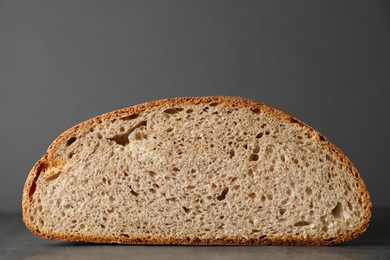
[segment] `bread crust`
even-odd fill
[[[70,241],[78,241],[100,243],[148,244],[158,245],[163,244],[204,245],[332,245],[344,242],[360,236],[368,227],[371,216],[371,205],[370,196],[366,187],[356,168],[343,152],[330,142],[321,134],[305,123],[294,116],[277,108],[251,100],[239,97],[219,96],[208,96],[206,97],[183,97],[152,101],[107,113],[101,115],[83,122],[63,132],[49,147],[46,154],[35,164],[29,174],[24,186],[22,201],[23,220],[28,229],[35,234],[44,238],[50,239]],[[130,237],[115,237],[72,235],[57,233],[46,233],[34,228],[29,220],[28,209],[31,197],[35,190],[36,182],[43,171],[47,168],[55,166],[60,163],[57,158],[57,152],[60,146],[67,142],[68,139],[80,131],[94,126],[107,119],[115,119],[139,113],[146,110],[169,106],[195,104],[201,104],[205,105],[217,102],[219,105],[232,106],[239,109],[259,109],[259,111],[284,121],[288,124],[297,124],[300,129],[314,137],[315,141],[321,144],[323,148],[328,150],[345,164],[358,183],[362,194],[362,203],[366,208],[365,214],[363,220],[362,225],[346,234],[331,238],[307,238],[287,237],[279,239],[271,238],[259,238],[255,239],[237,238],[204,239],[200,238],[185,237],[181,238],[159,237],[150,238]]]

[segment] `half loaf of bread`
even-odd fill
[[[231,97],[200,97],[196,98],[175,98],[150,102],[105,114],[82,123],[64,132],[50,146],[47,153],[35,165],[28,176],[23,193],[23,219],[27,227],[34,233],[42,237],[51,239],[107,243],[154,244],[246,244],[324,245],[340,243],[356,237],[365,231],[369,223],[371,204],[368,192],[358,172],[348,158],[322,135],[295,117],[275,108],[247,99]]]

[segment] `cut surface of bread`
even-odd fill
[[[322,135],[297,118],[278,109],[251,100],[234,97],[201,97],[196,98],[174,98],[149,102],[102,115],[84,122],[64,132],[50,146],[47,153],[35,165],[28,176],[23,193],[23,219],[27,227],[34,233],[42,237],[51,239],[105,243],[154,244],[246,244],[323,245],[340,243],[357,237],[367,229],[371,213],[371,203],[367,189],[358,172],[348,158]]]

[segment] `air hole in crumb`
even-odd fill
[[[111,202],[111,203],[115,201],[115,198],[111,196],[109,196],[109,202]]]
[[[105,225],[101,224],[100,227],[104,229],[106,228]]]
[[[143,139],[143,135],[140,133],[136,133],[135,135],[135,139],[138,140],[142,140]],[[127,142],[126,145],[128,142],[127,140]]]
[[[267,129],[265,132],[266,135],[269,135],[270,133],[269,129],[268,131]]]
[[[227,192],[228,194],[229,188],[225,187],[222,191],[221,195],[217,196],[217,200],[224,200],[226,196]]]
[[[173,167],[172,170],[178,172],[180,171],[180,169],[176,167]]]
[[[263,132],[261,132],[257,134],[256,137],[257,138],[261,138],[263,136]]]
[[[114,141],[119,145],[125,146],[130,143],[129,142],[128,136],[137,128],[141,127],[142,126],[146,126],[147,124],[147,122],[145,121],[141,121],[133,127],[124,133],[115,135],[115,136],[108,138],[108,140],[113,141]],[[136,135],[136,139],[140,139],[144,136],[137,137]],[[138,133],[137,133],[138,135],[140,134]],[[99,139],[101,139],[100,137]]]
[[[126,131],[125,130],[125,128],[124,127],[120,127],[119,131],[122,132]]]
[[[248,197],[252,199],[253,199],[257,196],[256,195],[255,193],[252,193],[248,194]]]
[[[127,238],[131,237],[127,234],[121,234],[119,235]]]
[[[231,159],[235,154],[234,148],[233,150],[232,148],[229,152],[230,156]]]
[[[135,192],[132,188],[133,187],[129,186],[130,190],[130,193],[134,196],[139,196],[139,193]]]
[[[166,201],[169,201],[176,202],[176,198],[174,197],[170,198],[167,198]]]
[[[280,208],[279,211],[280,215],[283,215],[286,211],[286,209],[282,208]]]
[[[148,190],[150,191],[150,192],[154,194],[156,194],[156,190],[152,188]]]
[[[182,108],[172,108],[164,110],[164,113],[169,114],[174,114],[179,112],[183,110]]]
[[[76,137],[72,137],[67,141],[66,145],[67,147],[73,144],[77,139]]]
[[[55,173],[57,174],[54,174],[50,176],[47,178],[46,177],[46,181],[52,181],[57,179],[60,175],[60,173]]]
[[[187,215],[190,211],[190,209],[184,206],[182,206],[182,207],[186,214],[187,212]]]
[[[310,187],[306,187],[306,191],[305,189],[307,195],[311,195],[312,193],[312,189]]]
[[[220,104],[218,102],[215,102],[208,104],[212,107],[218,106]]]
[[[249,161],[257,161],[259,158],[260,157],[256,154],[251,154],[249,158]]]
[[[282,154],[280,157],[280,159],[283,161],[281,162],[285,162],[285,156]]]
[[[266,198],[263,194],[261,197],[261,201],[264,202],[266,201]]]
[[[267,194],[267,198],[268,200],[272,200],[273,198],[272,194]]]
[[[295,123],[301,125],[302,125],[302,123],[296,119],[292,117],[290,117],[290,122]]]
[[[103,137],[101,133],[98,133],[97,135],[98,139],[102,139]]]
[[[332,209],[331,214],[336,218],[340,218],[342,215],[343,211],[342,204],[338,202],[336,206]]]
[[[73,152],[72,152],[68,154],[68,158],[71,159],[75,153]]]
[[[130,120],[135,119],[140,115],[138,114],[131,114],[133,115],[129,115],[121,118],[121,120]]]
[[[156,175],[156,173],[152,171],[148,171],[148,173],[151,177],[155,177]]]
[[[186,113],[192,113],[193,111],[193,109],[188,109],[187,108]]]
[[[254,108],[253,110],[252,108],[252,112],[256,114],[258,114],[262,111],[258,108]]]
[[[298,221],[300,222],[297,222],[293,225],[295,226],[299,226],[297,227],[301,226],[305,226],[310,225],[310,222],[304,221]]]
[[[174,129],[170,127],[170,128],[167,129],[166,132],[170,132]]]
[[[259,153],[260,149],[260,146],[259,145],[255,145],[254,150],[253,148],[253,153]]]
[[[110,138],[108,138],[108,140],[113,141],[120,145],[125,146],[129,143],[129,139],[128,138],[129,134],[127,133],[123,134],[119,134],[114,136]]]
[[[319,134],[319,137],[321,141],[326,141],[326,139],[323,135]]]

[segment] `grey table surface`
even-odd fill
[[[173,260],[178,259],[222,259],[226,260],[233,259],[353,259],[390,259],[390,208],[374,208],[370,225],[367,231],[360,237],[352,241],[336,246],[311,246],[305,247],[299,246],[147,246],[125,245],[104,245],[44,240],[34,235],[27,230],[21,220],[21,213],[0,213],[0,259],[169,259]]]

